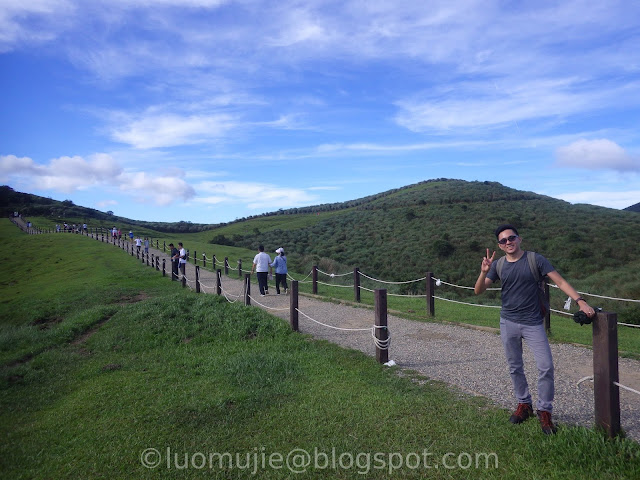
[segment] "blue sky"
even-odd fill
[[[349,200],[433,178],[488,180],[570,201],[623,209],[640,201],[640,3],[632,1],[507,2],[503,1],[253,0],[0,0],[0,182],[13,188],[141,220],[216,223],[274,210]]]

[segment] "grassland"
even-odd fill
[[[465,397],[447,386],[380,366],[372,358],[291,332],[284,322],[261,311],[182,289],[116,248],[75,235],[25,235],[5,220],[0,221],[0,238],[7,252],[0,307],[0,351],[2,360],[0,390],[0,471],[3,478],[284,478],[590,478],[632,479],[640,477],[640,445],[623,439],[611,441],[588,429],[563,426],[555,437],[543,436],[534,421],[517,427],[506,422],[508,414],[483,399]],[[293,452],[308,452],[312,462],[303,473],[294,473]],[[143,462],[154,463],[155,468],[144,467]]]

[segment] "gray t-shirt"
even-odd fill
[[[502,302],[501,317],[512,322],[527,325],[540,325],[543,321],[538,294],[538,285],[528,263],[526,250],[517,262],[505,261],[502,269],[501,288],[501,296]],[[545,257],[536,253],[535,258],[541,278],[554,270],[553,266]],[[498,280],[498,275],[496,270],[497,260],[492,263],[487,277],[493,281]]]

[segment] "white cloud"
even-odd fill
[[[206,204],[237,203],[245,204],[249,209],[287,208],[304,205],[312,202],[317,198],[300,189],[279,187],[274,185],[260,183],[227,181],[228,182],[204,182],[196,186],[199,192],[206,192],[214,195],[198,197],[195,201]]]
[[[623,209],[636,204],[640,201],[640,190],[631,190],[627,191],[594,191],[572,192],[555,194],[552,196],[572,203],[582,203],[618,209]]]
[[[194,189],[181,178],[174,176],[162,176],[158,177],[149,175],[144,172],[136,172],[134,173],[127,173],[120,176],[119,188],[136,197],[139,201],[164,206],[174,203],[177,199],[187,200],[191,199],[195,194]]]
[[[66,156],[52,159],[48,165],[37,164],[28,157],[18,158],[12,155],[0,157],[0,167],[5,178],[29,178],[29,184],[37,189],[58,191],[67,193],[101,183],[113,183],[123,170],[110,156],[103,154],[97,154],[92,156],[87,160],[79,156],[70,157]]]
[[[640,159],[629,154],[621,147],[615,143],[607,139],[599,139],[591,140],[581,139],[566,146],[560,147],[556,150],[556,165],[563,167],[569,167],[589,169],[610,169],[622,171],[630,171],[635,170],[640,171]]]
[[[222,136],[235,125],[233,117],[226,114],[200,115],[183,116],[176,114],[159,114],[152,113],[127,121],[124,126],[113,127],[111,135],[114,140],[128,144],[139,149],[145,149],[167,147],[200,143],[208,139],[212,139]]]
[[[118,205],[118,201],[114,200],[103,200],[105,201],[100,201],[96,203],[96,207],[97,206],[101,208],[108,207],[114,205]]]
[[[187,200],[195,195],[193,188],[182,179],[184,171],[174,168],[172,175],[152,176],[144,172],[126,171],[108,154],[94,154],[87,160],[79,156],[70,157],[66,156],[53,159],[46,165],[37,164],[28,157],[19,158],[13,155],[0,157],[0,169],[3,179],[12,179],[21,184],[28,185],[30,191],[36,190],[55,191],[67,193],[99,186],[115,186],[143,201],[165,206],[180,199]]]

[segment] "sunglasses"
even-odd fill
[[[511,235],[509,236],[498,240],[498,244],[503,245],[504,245],[508,242],[506,241],[513,242],[518,238],[518,235]]]

